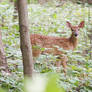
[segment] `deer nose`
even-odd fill
[[[79,35],[77,34],[75,34],[75,37]]]

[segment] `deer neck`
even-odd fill
[[[75,47],[76,48],[78,40],[77,36],[76,38],[72,33],[69,39],[70,44],[72,44],[74,50]]]

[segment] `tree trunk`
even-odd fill
[[[24,76],[31,77],[32,77],[33,66],[33,62],[32,51],[30,40],[29,28],[27,27],[29,27],[28,24],[28,17],[27,4],[27,0],[18,0],[17,2],[18,6],[18,10],[19,20],[20,36],[20,46],[22,54],[23,60],[24,75]]]
[[[5,54],[3,46],[2,39],[1,30],[0,33],[0,71],[2,71],[2,70],[6,72],[8,72],[8,66]]]

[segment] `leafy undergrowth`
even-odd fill
[[[65,78],[63,71],[62,70],[62,65],[61,68],[61,73],[59,73],[60,78],[57,80],[59,85],[64,88],[67,92],[91,92],[92,90],[92,60],[90,60],[90,55],[91,51],[90,50],[90,46],[91,46],[89,38],[88,39],[89,30],[92,29],[92,21],[90,24],[88,15],[89,13],[88,9],[90,6],[90,20],[92,20],[92,8],[90,5],[88,8],[88,3],[87,5],[86,3],[84,8],[81,4],[75,4],[70,2],[66,2],[62,5],[60,7],[56,7],[57,2],[54,2],[54,4],[50,3],[45,4],[43,5],[35,4],[31,4],[28,6],[29,14],[29,19],[30,33],[38,33],[40,34],[54,36],[69,37],[71,33],[70,29],[66,26],[66,21],[70,21],[73,25],[76,25],[80,23],[80,21],[84,20],[85,22],[85,28],[84,28],[80,30],[79,41],[78,47],[73,51],[67,51],[67,55],[69,59],[67,63],[67,74]],[[9,92],[23,92],[23,70],[21,57],[21,53],[19,48],[20,46],[19,32],[18,21],[17,19],[13,19],[14,13],[14,9],[13,5],[7,2],[4,2],[0,3],[0,20],[4,19],[2,20],[4,21],[0,21],[2,33],[3,42],[5,47],[6,54],[10,70],[12,73],[12,75],[9,75],[5,76],[2,72],[0,75],[0,84],[2,88],[8,89]],[[38,72],[43,73],[47,73],[56,72],[56,67],[51,63],[55,62],[56,58],[55,56],[51,55],[42,55],[38,58],[36,58],[35,71]]]

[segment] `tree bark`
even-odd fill
[[[0,71],[2,71],[2,70],[6,72],[10,72],[8,70],[8,66],[5,54],[3,45],[2,40],[1,29],[0,31]]]
[[[32,51],[30,37],[29,30],[28,26],[29,28],[28,23],[28,17],[27,4],[27,0],[19,0],[17,1],[18,7],[18,12],[19,18],[19,22],[20,36],[20,46],[22,54],[23,60],[23,66],[24,72],[24,76],[31,77],[32,77],[33,66],[33,62]]]

